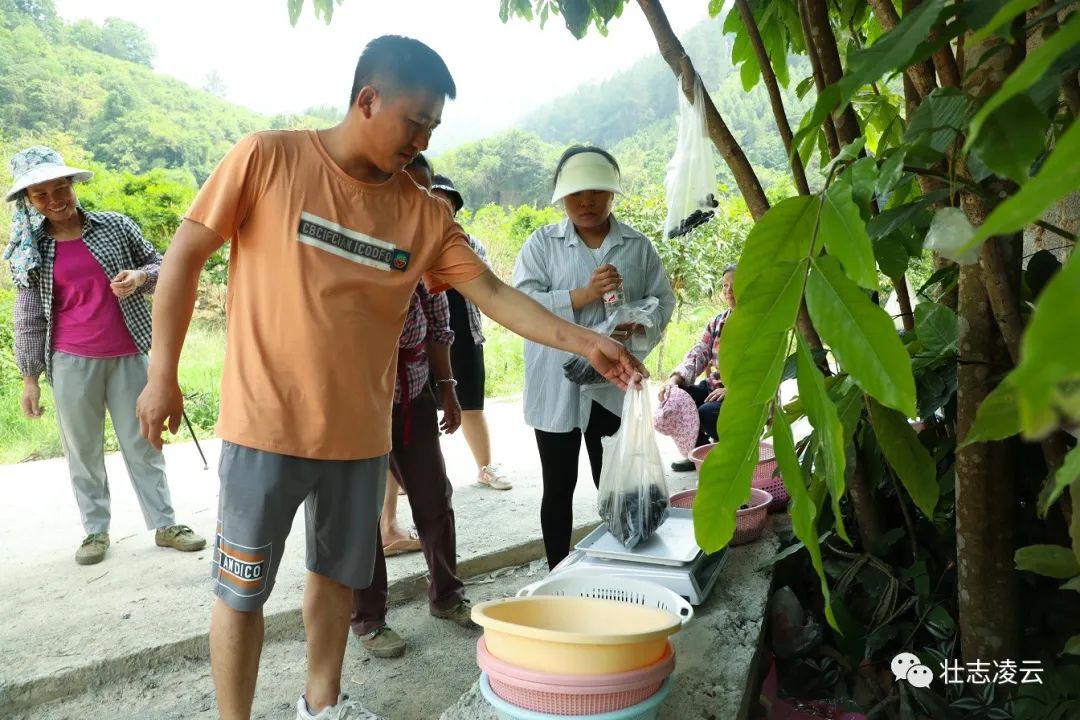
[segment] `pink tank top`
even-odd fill
[[[53,314],[52,349],[81,357],[100,358],[118,357],[136,354],[140,352],[125,324],[118,299],[111,291],[109,279],[80,237],[76,240],[57,242],[53,278]]]

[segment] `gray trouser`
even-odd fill
[[[110,523],[110,494],[104,460],[104,429],[106,408],[110,415],[122,455],[139,502],[148,529],[165,527],[176,523],[166,478],[164,456],[142,437],[135,411],[136,400],[147,382],[147,357],[140,355],[102,359],[79,357],[56,351],[52,357],[53,395],[73,489],[80,511],[84,528],[88,534],[108,531]]]

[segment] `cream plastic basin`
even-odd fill
[[[550,673],[576,675],[595,675],[625,672],[645,667],[658,661],[666,651],[668,637],[681,629],[681,619],[675,614],[662,610],[613,601],[578,597],[533,596],[484,602],[472,608],[472,620],[485,629],[484,639],[489,651],[494,657],[522,669]]]

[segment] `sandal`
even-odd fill
[[[510,481],[506,480],[505,476],[498,465],[489,465],[482,468],[478,474],[478,483],[493,489],[502,491],[512,489],[513,485]]]
[[[383,546],[384,557],[389,557],[393,556],[421,550],[421,546],[416,529],[410,529],[407,538],[400,539]]]

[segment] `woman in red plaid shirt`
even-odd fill
[[[721,283],[722,296],[729,308],[715,316],[706,327],[699,342],[688,351],[683,361],[660,388],[660,401],[664,402],[673,387],[680,387],[692,396],[698,408],[701,430],[696,444],[700,446],[717,440],[716,426],[720,408],[726,392],[718,370],[719,346],[721,332],[736,304],[733,288],[733,281],[736,267],[733,263],[725,268]],[[688,459],[673,462],[671,469],[682,472],[691,471],[696,466]],[[695,385],[695,380],[704,373],[704,378]]]

